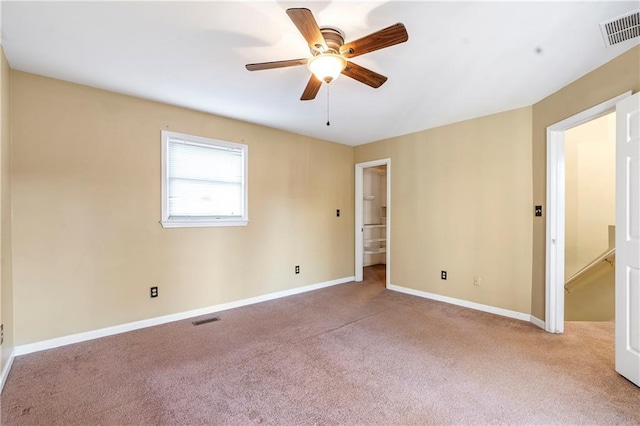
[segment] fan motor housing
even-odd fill
[[[334,27],[321,27],[320,31],[324,38],[326,44],[328,48],[328,52],[320,52],[316,50],[311,49],[311,53],[316,56],[322,53],[331,53],[340,54],[340,49],[344,42],[344,33],[340,30]]]

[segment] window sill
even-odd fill
[[[191,228],[196,227],[200,228],[211,227],[236,227],[247,226],[249,220],[180,220],[165,220],[160,222],[163,228]]]

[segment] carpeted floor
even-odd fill
[[[187,320],[46,351],[16,358],[0,399],[2,424],[82,425],[167,424],[185,425],[208,424],[565,424],[640,424],[640,389],[615,373],[612,323],[567,323],[565,335],[549,335],[531,324],[385,290],[380,268],[370,267],[364,283],[351,283],[219,313],[220,321],[194,326]]]

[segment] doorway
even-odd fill
[[[355,171],[355,275],[357,283],[364,280],[364,268],[368,267],[371,273],[384,275],[385,287],[389,287],[391,272],[391,258],[390,254],[391,236],[391,162],[389,158],[356,164]]]
[[[565,321],[584,321],[613,323],[615,313],[615,210],[616,148],[616,114],[613,112],[569,129],[565,132]]]
[[[553,333],[563,333],[565,316],[565,217],[566,206],[565,169],[565,131],[608,114],[614,111],[618,102],[630,96],[632,92],[627,92],[553,125],[547,128],[547,199],[546,242],[545,331]]]

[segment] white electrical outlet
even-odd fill
[[[481,277],[477,276],[474,276],[474,286],[479,286],[481,285],[481,281],[482,281]]]

